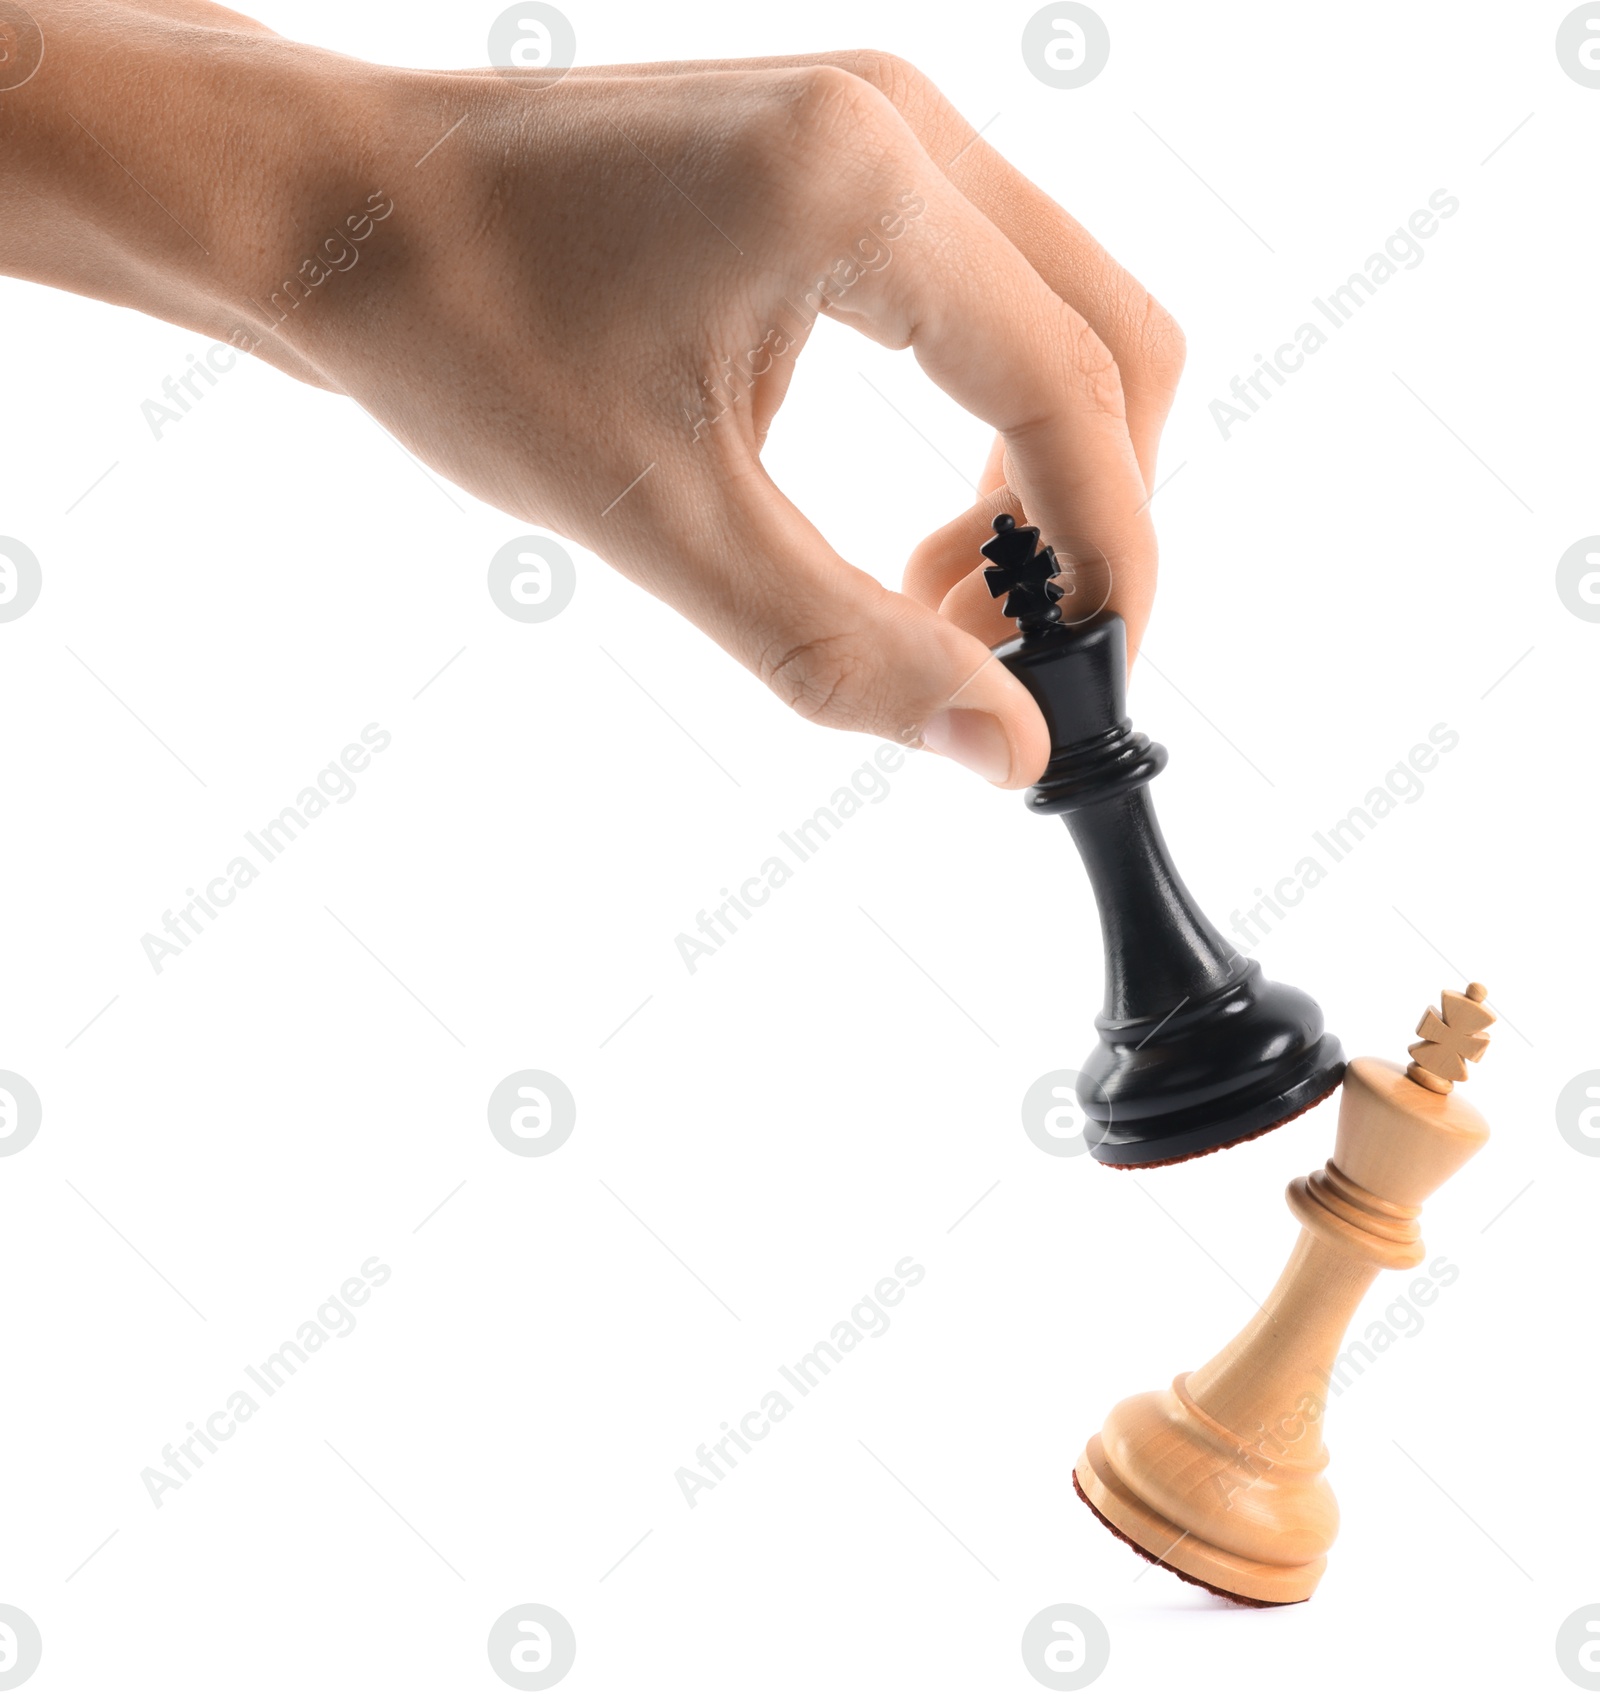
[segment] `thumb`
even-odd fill
[[[841,558],[757,464],[717,485],[720,514],[707,541],[687,545],[692,561],[688,575],[663,586],[672,601],[802,716],[830,727],[870,732],[950,758],[1002,788],[1024,788],[1040,776],[1050,756],[1046,725],[1030,694],[977,638],[933,610],[888,589]]]

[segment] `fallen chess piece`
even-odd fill
[[[1033,812],[1061,815],[1083,859],[1099,911],[1105,957],[1105,1001],[1095,1026],[1101,1040],[1084,1065],[1080,1104],[1090,1121],[1084,1135],[1096,1161],[1121,1168],[1171,1164],[1252,1139],[1304,1112],[1338,1087],[1343,1053],[1314,1000],[1298,989],[1270,981],[1216,932],[1176,873],[1157,821],[1147,785],[1167,764],[1166,749],[1133,731],[1125,713],[1126,631],[1120,615],[1104,610],[1072,626],[1061,621],[1059,565],[1051,547],[1038,548],[1039,531],[1001,513],[982,552],[991,562],[984,574],[992,595],[1007,594],[1004,613],[1018,620],[1019,634],[994,654],[1033,694],[1051,733],[1052,760],[1026,801]]]
[[[1259,1606],[1309,1599],[1321,1578],[1338,1525],[1338,1507],[1323,1474],[1329,1458],[1321,1435],[1330,1381],[1348,1324],[1379,1270],[1415,1268],[1425,1257],[1417,1222],[1422,1202],[1483,1145],[1490,1131],[1480,1113],[1450,1090],[1487,1047],[1486,991],[1476,982],[1423,1015],[1409,1070],[1378,1058],[1357,1058],[1346,1069],[1334,1156],[1319,1173],[1292,1181],[1286,1199],[1303,1227],[1288,1265],[1257,1316],[1209,1364],[1176,1378],[1170,1390],[1138,1395],[1117,1404],[1076,1463],[1073,1486],[1104,1524],[1151,1561],[1221,1596]]]

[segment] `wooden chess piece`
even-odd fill
[[[1082,1068],[1088,1085],[1080,1095],[1091,1153],[1100,1163],[1123,1167],[1170,1164],[1247,1140],[1291,1120],[1333,1091],[1343,1071],[1343,1052],[1309,994],[1265,979],[1258,962],[1247,961],[1212,927],[1174,868],[1147,787],[1168,761],[1165,749],[1132,729],[1125,710],[1126,632],[1121,616],[1104,610],[1074,625],[1061,621],[1059,565],[1051,547],[1038,547],[1039,531],[1001,513],[984,548],[986,583],[1018,624],[1019,635],[993,651],[1035,697],[1051,734],[1052,760],[1026,800],[1032,812],[1061,816],[1084,862],[1098,908],[1105,956],[1105,1000],[1095,1025],[1101,1040]]]
[[[1321,1436],[1326,1397],[1347,1326],[1379,1270],[1414,1268],[1425,1256],[1417,1224],[1421,1203],[1485,1143],[1489,1126],[1469,1103],[1451,1094],[1452,1083],[1487,1047],[1485,990],[1476,982],[1424,1015],[1409,1072],[1380,1058],[1357,1058],[1346,1069],[1334,1156],[1321,1171],[1290,1183],[1287,1203],[1303,1227],[1288,1265],[1259,1313],[1209,1364],[1176,1378],[1170,1390],[1137,1395],[1116,1405],[1075,1466],[1074,1487],[1103,1523],[1153,1562],[1228,1598],[1264,1606],[1306,1600],[1319,1582],[1338,1524],[1337,1506],[1323,1474],[1329,1458]]]

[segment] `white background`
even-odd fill
[[[1600,1061],[1594,1001],[1592,682],[1600,631],[1557,599],[1557,557],[1597,529],[1594,168],[1600,97],[1560,71],[1552,7],[1106,5],[1111,64],[1087,89],[1052,91],[1022,67],[1023,6],[570,7],[585,64],[874,45],[915,59],[991,142],[1078,216],[1182,321],[1190,362],[1163,451],[1163,586],[1131,709],[1172,756],[1154,794],[1180,869],[1221,924],[1442,722],[1461,744],[1260,948],[1267,972],[1314,991],[1349,1052],[1401,1057],[1423,1004],[1476,975],[1505,1016],[1469,1089],[1496,1135],[1426,1211],[1426,1240],[1461,1276],[1329,1414],[1342,1532],[1312,1603],[1271,1613],[1231,1608],[1134,1558],[1071,1495],[1070,1466],[1113,1402],[1202,1362],[1251,1315],[1295,1238],[1282,1187],[1331,1152],[1333,1103],[1246,1149],[1137,1177],[1038,1151],[1018,1119],[1028,1084],[1088,1053],[1102,970],[1094,910],[1064,830],[924,755],[692,977],[673,941],[871,756],[875,743],[803,725],[699,634],[579,550],[573,604],[547,624],[513,623],[485,592],[489,556],[526,528],[429,479],[354,406],[245,362],[157,444],[138,409],[204,340],[118,310],[8,282],[0,528],[38,553],[45,593],[0,635],[4,899],[0,912],[0,1063],[38,1088],[44,1128],[0,1173],[4,1384],[0,1591],[44,1632],[38,1689],[500,1689],[484,1651],[492,1620],[526,1600],[557,1607],[578,1632],[571,1689],[1027,1689],[1022,1627],[1060,1600],[1093,1608],[1113,1639],[1103,1688],[1569,1687],[1552,1650],[1560,1621],[1600,1597],[1595,1547],[1593,1234],[1600,1170],[1556,1133],[1558,1091]],[[914,540],[966,504],[987,437],[898,356],[826,324],[809,347],[767,455],[777,477],[847,556],[893,583]],[[1224,443],[1207,405],[1442,187],[1461,211],[1258,416]],[[373,721],[394,737],[360,782],[158,978],[138,942]],[[870,1340],[691,1511],[673,1477],[908,1253],[928,1274]],[[374,1253],[394,1274],[336,1340],[157,1511],[139,1478]],[[280,32],[394,63],[476,64],[495,8],[284,3],[259,11]],[[555,1072],[578,1099],[577,1132],[550,1158],[514,1158],[487,1133],[490,1089],[528,1066]]]

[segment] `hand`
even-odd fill
[[[1155,542],[1146,507],[1159,435],[1182,363],[1182,338],[1163,310],[1062,211],[998,157],[912,68],[881,55],[524,73],[395,72],[284,43],[232,15],[180,0],[158,10],[81,3],[35,8],[63,36],[33,81],[0,104],[0,141],[23,147],[56,99],[80,117],[96,70],[116,148],[190,238],[61,123],[101,231],[114,230],[120,255],[74,285],[246,343],[293,374],[352,396],[428,464],[502,510],[570,536],[688,616],[806,717],[931,747],[1012,788],[1036,779],[1049,752],[1032,698],[987,651],[1010,631],[973,568],[995,512],[1007,509],[1077,557],[1107,561],[1110,599],[1138,643],[1155,585]],[[759,451],[819,309],[890,347],[910,347],[934,381],[999,432],[978,502],[918,547],[897,595],[842,559],[764,472]],[[137,115],[116,106],[133,79],[146,96]],[[348,231],[305,279],[329,229]],[[220,146],[243,125],[250,146]]]

